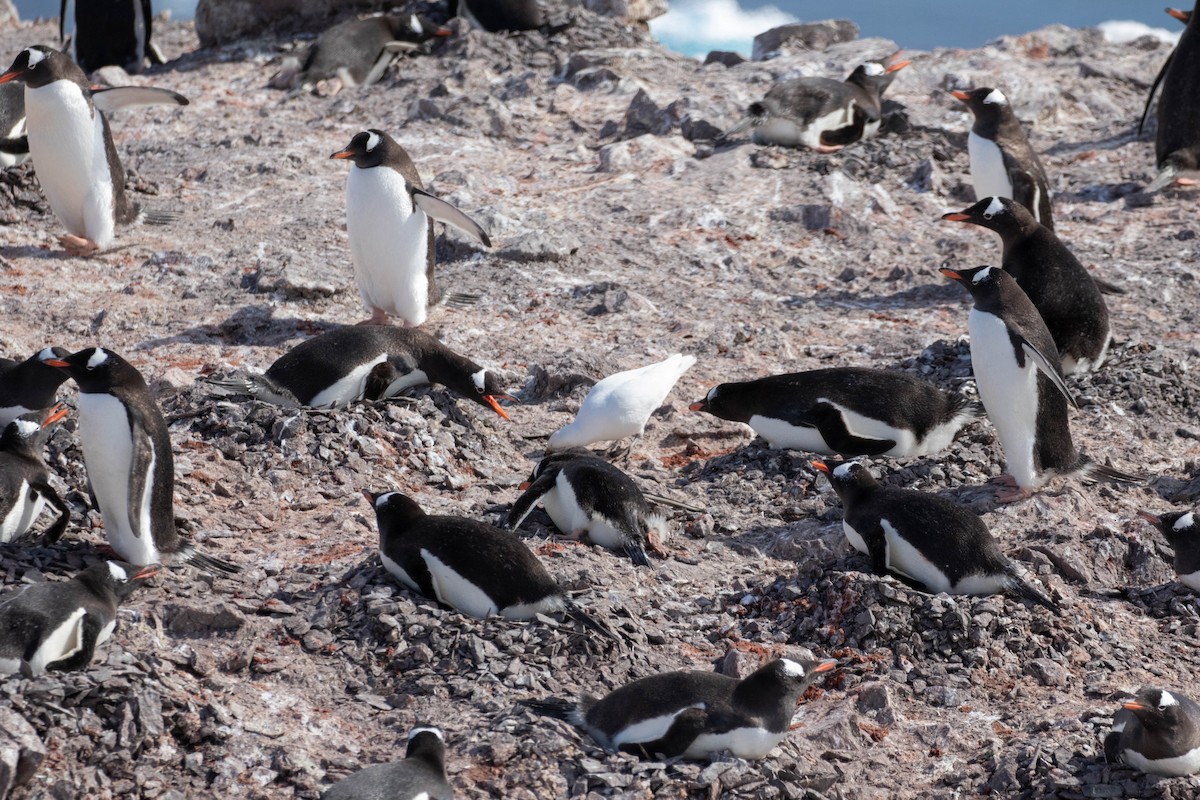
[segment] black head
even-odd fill
[[[382,533],[385,524],[401,524],[410,523],[426,516],[425,512],[421,508],[413,499],[399,492],[374,493],[363,489],[362,494],[372,505],[376,512],[377,520]]]
[[[1004,235],[1015,235],[1037,228],[1040,224],[1024,206],[1008,198],[996,197],[986,197],[963,211],[944,214],[942,220],[968,223],[980,226]]]
[[[1200,534],[1200,524],[1197,520],[1196,512],[1191,510],[1164,513],[1159,515],[1144,511],[1138,511],[1139,516],[1157,526],[1172,545],[1186,537],[1193,538]]]
[[[970,292],[977,308],[989,311],[1000,309],[1002,297],[1014,288],[1020,289],[1010,275],[1000,268],[984,265],[975,268],[954,270],[946,268],[939,270],[944,276],[959,283]]]
[[[81,350],[64,358],[54,356],[42,359],[45,364],[65,371],[77,384],[82,393],[106,393],[119,386],[146,386],[145,381],[138,370],[113,351],[103,348],[92,347]]]
[[[1123,708],[1132,712],[1147,729],[1168,729],[1178,727],[1183,721],[1187,712],[1184,703],[1191,704],[1188,699],[1164,689],[1142,687],[1135,696],[1134,700],[1123,703]]]
[[[40,45],[34,45],[20,52],[7,72],[0,76],[0,84],[15,80],[24,81],[29,87],[39,88],[60,79],[66,78],[86,86],[86,79],[79,67],[65,54],[55,49]]]
[[[878,62],[867,62],[856,67],[847,78],[845,82],[855,84],[875,95],[882,95],[894,80],[898,71],[910,65],[911,61],[906,60],[900,61],[895,60],[901,51],[897,51],[890,56]]]
[[[112,560],[98,563],[80,573],[76,579],[88,586],[91,591],[99,595],[111,593],[119,604],[147,579],[158,573],[160,569],[158,565],[141,567],[121,561]]]
[[[388,19],[393,34],[399,41],[416,42],[422,42],[437,37],[447,37],[452,34],[452,30],[436,23],[425,15],[412,13],[414,14],[392,15]]]
[[[725,402],[736,384],[721,384],[709,390],[704,399],[695,402],[689,405],[689,411],[702,411],[726,420],[747,422],[750,416]]]
[[[789,658],[780,658],[772,661],[757,670],[755,674],[761,674],[766,673],[772,675],[783,684],[800,688],[801,691],[817,679],[819,675],[833,669],[838,665],[835,659],[817,660],[802,658],[793,659]]]
[[[53,424],[68,416],[70,408],[60,402],[47,412],[32,412],[14,420],[7,425],[0,436],[0,451],[14,453],[32,454],[40,458],[39,450],[48,437]]]
[[[406,753],[406,758],[419,758],[433,765],[444,772],[445,748],[444,736],[440,729],[430,726],[421,726],[412,728],[408,735],[408,741]]]
[[[376,167],[386,163],[397,149],[403,152],[403,148],[385,132],[377,129],[370,129],[356,134],[344,149],[331,154],[330,159],[349,159],[359,168],[367,168]]]
[[[997,120],[1006,115],[1012,113],[1009,102],[1005,94],[999,90],[989,87],[983,87],[967,91],[957,91],[950,92],[953,96],[967,105],[977,119],[982,120],[992,119]]]
[[[516,398],[506,392],[498,375],[479,366],[465,357],[454,354],[443,361],[440,367],[429,364],[426,372],[429,378],[480,404],[490,408],[507,421],[510,417],[497,400],[501,399],[516,402]]]
[[[856,461],[831,461],[810,461],[813,467],[826,475],[843,504],[847,505],[861,497],[878,489],[881,485],[864,465]]]

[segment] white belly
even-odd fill
[[[489,596],[427,550],[422,549],[420,553],[430,574],[431,580],[437,600],[466,614],[481,618],[497,614],[499,609]]]
[[[852,117],[843,107],[815,119],[807,126],[802,126],[792,119],[770,116],[764,124],[755,127],[752,136],[754,143],[793,146],[803,145],[811,149],[818,149],[824,146],[820,141],[821,133],[828,130],[842,128],[851,123]]]
[[[582,532],[589,529],[589,518],[578,502],[572,486],[564,473],[560,472],[556,479],[555,486],[543,495],[542,501],[548,515],[560,531],[567,534]]]
[[[381,560],[386,570],[401,582],[405,587],[421,595],[421,590],[419,586],[401,566],[386,555],[381,550],[380,553]]]
[[[1181,574],[1177,576],[1180,582],[1185,586],[1195,592],[1200,593],[1200,570],[1189,574]]]
[[[869,550],[863,537],[849,524],[843,519],[843,529],[846,539],[855,549],[861,553],[869,555]]]
[[[835,454],[817,430],[818,429],[799,426],[780,420],[760,415],[753,415],[747,423],[756,433],[764,438],[772,448],[796,449],[829,455]]]
[[[315,408],[340,408],[363,398],[366,379],[373,368],[377,365],[387,360],[387,353],[383,352],[371,361],[359,366],[330,386],[323,390],[312,398],[310,405]]]
[[[1124,750],[1124,759],[1126,763],[1144,772],[1159,775],[1178,777],[1192,774],[1200,770],[1200,747],[1179,756],[1163,759],[1151,760],[1130,749]]]
[[[968,321],[972,362],[979,394],[1003,448],[1007,470],[1021,488],[1036,488],[1042,481],[1035,471],[1034,448],[1038,403],[1037,368],[1028,357],[1023,368],[1018,366],[1006,326],[998,316],[972,309]]]
[[[977,201],[990,196],[996,196],[1013,199],[1013,187],[1006,168],[1001,150],[995,142],[981,137],[972,132],[968,135],[968,147],[971,176]]]
[[[951,591],[952,587],[946,575],[914,546],[901,536],[887,519],[881,519],[880,524],[883,530],[886,544],[886,565],[889,570],[906,576],[923,584],[932,593]]]
[[[29,662],[32,674],[36,677],[44,674],[49,664],[68,658],[81,650],[83,646],[82,622],[87,611],[83,608],[79,608],[73,612],[69,618],[48,635]]]
[[[9,512],[0,523],[0,543],[11,542],[20,537],[29,530],[45,506],[45,500],[39,495],[33,495],[27,483],[22,481],[18,491],[13,498],[12,506]]]
[[[747,759],[762,759],[782,740],[784,733],[777,734],[755,728],[738,728],[728,732],[719,734],[705,733],[697,736],[684,754],[684,758],[706,758],[715,753],[727,750],[737,757]]]
[[[347,183],[347,225],[353,257],[356,280],[364,303],[370,308],[379,308],[402,319],[408,326],[416,326],[425,321],[428,309],[427,246],[427,228],[430,223],[425,213],[413,207],[404,177],[389,167],[359,168],[351,167]]]

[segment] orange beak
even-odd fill
[[[1157,525],[1161,525],[1161,519],[1159,516],[1147,511],[1138,511],[1137,513],[1139,517],[1153,524]]]
[[[964,102],[969,102],[970,96],[967,92],[956,90],[951,92],[954,97]]]
[[[944,214],[941,219],[947,221],[966,222],[972,220],[969,215],[959,212],[950,213]]]
[[[1186,24],[1189,20],[1188,12],[1173,8],[1169,8],[1165,10],[1169,15]]]
[[[368,490],[361,490],[361,494],[366,498],[373,507],[377,496]]]
[[[1136,701],[1128,701],[1122,704],[1122,706],[1125,709],[1133,711],[1137,711],[1146,710],[1146,706]]]
[[[334,153],[329,157],[332,159],[344,159],[351,158],[353,155],[349,149],[344,149]]]
[[[161,571],[161,567],[156,564],[144,567],[132,577],[132,580],[140,580],[147,579],[157,574]]]
[[[952,280],[962,280],[962,275],[953,270],[945,268],[938,270],[946,277]]]
[[[63,403],[59,403],[50,409],[46,417],[41,424],[41,427],[45,428],[69,415],[70,408]]]
[[[912,61],[908,60],[903,60],[905,61],[898,62],[887,67],[886,68],[886,73],[893,73],[910,65]]]
[[[704,409],[704,401],[698,401],[689,405],[688,407],[690,411],[700,411]]]
[[[837,666],[838,662],[834,659],[830,659],[822,662],[811,670],[816,673],[821,673],[829,671],[833,669]]]
[[[527,489],[531,485],[531,481],[523,481],[518,488],[523,491]]]
[[[809,464],[819,471],[828,475],[831,471],[829,467],[822,461],[811,461]]]
[[[69,368],[71,365],[65,360],[55,358],[51,359],[43,360],[42,363],[57,368]]]
[[[453,31],[449,28],[443,26],[439,26],[435,31],[435,36],[442,37],[448,37],[452,35]]]
[[[510,417],[500,405],[494,395],[484,395],[484,399],[490,407],[504,419],[508,421],[512,421]],[[512,399],[505,395],[501,395],[507,399]]]
[[[22,75],[22,71],[9,71],[0,76],[0,84],[6,83],[16,79]]]

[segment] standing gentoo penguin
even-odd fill
[[[24,90],[21,85],[11,84],[0,84],[0,169],[6,168],[20,164],[27,160],[29,156],[28,138],[26,132],[24,102]]]
[[[1139,137],[1143,130],[1144,124],[1158,88],[1172,61],[1174,54],[1174,47],[1168,56],[1152,84],[1147,96],[1142,115],[1139,121],[1138,131]],[[1165,12],[1187,25],[1190,21],[1192,13],[1168,7]]]
[[[944,220],[970,223],[995,231],[1001,236],[1003,247],[1002,266],[1029,298],[1048,328],[1060,357],[1064,375],[1076,374],[1098,369],[1104,361],[1112,338],[1107,306],[1099,288],[1087,270],[1052,230],[1038,223],[1025,207],[1008,198],[989,197],[962,211],[943,215]]]
[[[653,513],[640,488],[626,473],[606,461],[580,449],[574,449],[544,457],[534,470],[530,480],[522,485],[524,492],[514,503],[505,522],[507,528],[516,529],[540,499],[552,521],[562,532],[572,535],[585,535],[595,543],[608,548],[623,550],[637,566],[650,566],[645,551],[652,534],[660,539],[666,536],[666,520],[660,515]]]
[[[453,800],[453,791],[446,777],[444,740],[442,732],[437,727],[414,727],[409,733],[405,760],[372,766],[351,774],[321,794],[321,800]]]
[[[493,410],[505,419],[510,418],[496,399],[513,399],[502,390],[497,375],[447,347],[424,331],[383,326],[350,326],[333,330],[303,342],[276,360],[265,374],[231,381],[217,381],[216,385],[243,391],[263,400],[290,407],[339,408],[356,401],[386,399],[414,386],[437,383]]]
[[[399,318],[406,327],[416,327],[426,320],[429,308],[444,298],[434,281],[434,219],[452,225],[490,248],[490,238],[480,226],[456,208],[424,191],[417,169],[404,148],[384,132],[373,128],[355,135],[346,148],[331,155],[333,159],[351,159],[353,163],[347,181],[347,223],[357,284],[365,306],[372,311],[371,323],[386,324],[388,313]]]
[[[997,594],[1012,590],[1060,615],[1060,606],[1029,583],[1022,570],[1001,553],[997,542],[977,514],[953,502],[931,493],[882,486],[864,466],[854,461],[829,466],[817,460],[811,464],[828,477],[844,508],[843,530],[850,544],[870,557],[873,571],[878,575],[890,574],[924,592],[975,595]]]
[[[691,404],[690,410],[707,412],[723,419],[746,423],[773,448],[792,448],[827,454],[907,457],[932,454],[947,447],[964,424],[983,416],[982,408],[959,393],[947,393],[906,373],[857,367],[838,367],[771,376],[749,381],[724,383],[710,390],[704,400]]]
[[[542,27],[545,23],[544,15],[537,0],[450,0],[450,15],[464,18],[473,26],[489,32],[533,30]]]
[[[676,382],[696,361],[695,356],[677,353],[659,362],[642,367],[613,374],[597,382],[590,390],[580,407],[574,420],[550,436],[547,450],[557,450],[585,446],[596,442],[617,440],[632,436],[641,436],[651,414],[661,406]]]
[[[974,116],[974,122],[968,137],[970,171],[977,201],[992,196],[1010,198],[1024,205],[1040,223],[1053,230],[1051,194],[1045,170],[1004,94],[1000,90],[986,87],[969,91],[952,91],[953,96],[967,104]]]
[[[1200,705],[1181,694],[1161,689],[1147,687],[1141,689],[1132,701],[1125,702],[1114,716],[1113,726],[1104,743],[1105,757],[1110,762],[1121,761],[1143,772],[1171,777],[1186,776],[1200,771]]]
[[[751,127],[754,143],[793,146],[802,145],[822,153],[835,152],[845,146],[874,135],[882,123],[882,95],[894,79],[896,72],[912,62],[895,61],[898,51],[882,61],[862,63],[843,81],[818,77],[802,77],[779,82],[771,88],[761,101],[750,105],[745,119],[720,135],[727,139]]]
[[[45,348],[22,362],[0,357],[0,429],[19,417],[34,412],[43,412],[54,405],[57,391],[67,377],[64,373],[43,363],[46,358],[62,358],[69,354],[64,348]]]
[[[148,59],[153,66],[165,63],[162,55],[151,42],[153,14],[150,0],[75,0],[75,15],[74,46],[75,60],[82,70],[88,73],[107,65],[117,65],[131,73],[139,73]],[[68,0],[60,0],[60,41],[65,41],[65,28]]]
[[[143,568],[117,561],[107,561],[93,565],[70,580],[61,582],[43,582],[25,586],[0,596],[0,675],[20,673],[36,678],[49,670],[72,670],[84,668],[90,663],[96,647],[108,639],[115,628],[118,606],[142,581],[158,572],[157,566]]]
[[[982,402],[1000,440],[1009,475],[1001,480],[1014,483],[1017,491],[1000,491],[997,498],[1004,502],[1021,499],[1045,483],[1053,473],[1083,472],[1084,477],[1105,477],[1115,480],[1136,482],[1139,478],[1091,461],[1077,451],[1070,435],[1067,404],[1076,405],[1065,383],[1053,338],[1031,301],[1006,271],[988,266],[965,270],[941,269],[942,274],[966,287],[975,301],[968,323],[973,370]]]
[[[377,494],[362,492],[376,511],[380,537],[380,554],[384,567],[407,588],[470,616],[483,618],[494,614],[513,620],[531,619],[538,614],[559,612],[615,640],[617,635],[570,600],[532,552],[517,537],[491,525],[462,517],[426,514],[414,500],[396,491]]]
[[[42,46],[34,46],[21,51],[7,72],[0,76],[0,84],[17,79],[25,82],[25,105],[30,151],[39,182],[49,204],[69,232],[60,239],[69,251],[85,254],[106,248],[113,240],[116,225],[132,222],[139,211],[126,195],[125,176],[103,111],[144,104],[188,104],[184,96],[165,90],[140,87],[123,87],[93,92],[83,72],[64,53]]]
[[[43,534],[39,544],[52,544],[61,537],[70,521],[70,510],[49,482],[50,472],[44,460],[42,451],[51,425],[68,415],[68,408],[60,404],[51,410],[40,422],[19,418],[9,423],[0,435],[0,543],[12,542],[25,534],[37,520],[46,505],[53,507],[59,514],[58,519]]]
[[[786,736],[799,698],[818,676],[836,667],[837,661],[779,658],[768,663],[741,680],[716,673],[697,671],[678,671],[648,676],[624,685],[600,699],[585,694],[577,704],[560,699],[524,702],[537,712],[563,719],[583,728],[603,748],[647,757],[709,759],[725,750],[737,757],[754,760],[764,758]]]
[[[125,560],[138,565],[191,563],[200,568],[233,573],[239,569],[223,560],[198,552],[192,544],[182,539],[176,529],[174,510],[174,468],[171,444],[166,422],[141,373],[119,355],[106,349],[91,347],[64,358],[48,358],[45,363],[66,371],[79,388],[79,431],[88,478],[102,514],[106,536],[114,551]]]
[[[1200,593],[1200,528],[1195,510],[1171,512],[1159,515],[1144,511],[1139,512],[1139,516],[1157,526],[1174,549],[1174,566],[1179,581],[1194,592]]]
[[[1183,33],[1173,52],[1163,77],[1157,112],[1157,127],[1155,147],[1158,175],[1147,188],[1147,192],[1157,191],[1178,180],[1182,173],[1200,170],[1200,14],[1193,12]]]

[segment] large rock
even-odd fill
[[[10,708],[0,707],[0,800],[8,796],[11,791],[27,783],[32,777],[46,756],[46,749],[33,728],[20,714]]]
[[[326,23],[337,11],[348,11],[369,5],[355,0],[199,0],[195,15],[196,32],[202,46],[206,47],[223,44],[245,37],[258,34],[277,23],[286,21],[289,27],[299,27],[317,22]]]
[[[770,29],[754,38],[752,52],[752,59],[758,61],[776,57],[782,50],[823,50],[831,45],[856,39],[859,32],[858,26],[850,20],[826,20],[817,22],[789,24]]]

